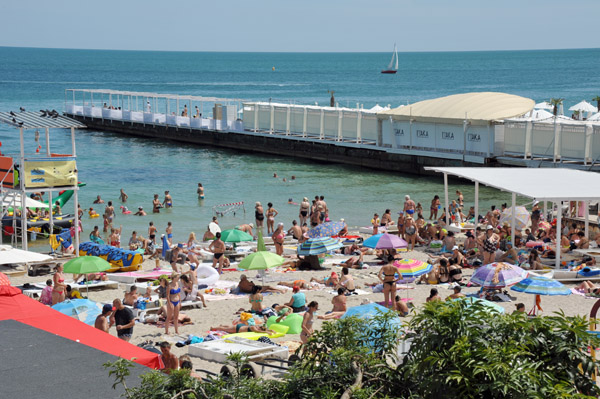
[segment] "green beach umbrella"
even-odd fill
[[[233,243],[237,243],[245,241],[252,241],[253,237],[249,234],[240,230],[236,229],[228,229],[230,230],[225,230],[221,232],[221,240],[224,242]]]
[[[81,256],[68,261],[64,264],[63,269],[64,273],[80,274],[84,274],[95,273],[105,271],[111,268],[111,264],[107,261],[99,257],[95,256]],[[89,289],[86,283],[86,290],[89,294]]]
[[[279,266],[285,262],[284,258],[274,253],[267,251],[261,231],[258,231],[258,239],[257,252],[250,254],[242,260],[238,266],[239,269],[246,270],[264,270]]]

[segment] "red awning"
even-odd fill
[[[18,288],[10,286],[0,286],[0,320],[12,319],[99,350],[112,355],[131,360],[139,364],[155,369],[160,369],[164,367],[159,355],[136,346],[79,321],[44,305],[39,302],[24,295]]]

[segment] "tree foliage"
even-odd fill
[[[229,378],[216,378],[201,382],[184,371],[177,371],[169,375],[154,371],[144,375],[139,386],[125,388],[128,398],[172,399],[179,398],[275,398],[280,399],[313,398],[407,398],[578,398],[599,397],[600,391],[594,382],[594,373],[598,368],[598,362],[590,356],[588,349],[600,347],[600,339],[586,332],[588,321],[582,317],[566,317],[563,313],[530,319],[523,315],[500,315],[477,303],[472,304],[464,301],[429,303],[403,327],[399,328],[398,318],[391,312],[380,314],[369,320],[350,318],[325,323],[297,353],[302,357],[282,378],[253,379],[244,377],[242,370],[247,359],[239,354],[230,356],[233,373]],[[119,360],[111,365],[111,374],[115,376],[116,384],[123,383],[128,371],[125,361]],[[399,342],[410,342],[410,348],[406,354],[399,354]]]

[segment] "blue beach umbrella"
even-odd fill
[[[341,230],[343,229],[345,224],[341,222],[327,222],[329,223],[324,223],[317,226],[307,232],[307,236],[310,238],[327,237],[338,235]]]
[[[531,275],[510,288],[515,291],[532,294],[553,296],[558,295],[569,295],[572,293],[570,289],[558,281],[546,277]]]
[[[307,256],[312,255],[317,255],[325,253],[341,248],[343,245],[338,241],[329,237],[319,237],[310,239],[304,242],[299,246],[297,251],[299,255]]]
[[[76,319],[90,325],[94,325],[96,317],[102,313],[101,304],[87,299],[75,299],[73,300],[67,300],[56,304],[51,308]]]

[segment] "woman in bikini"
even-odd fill
[[[300,205],[299,216],[300,223],[301,227],[305,222],[306,224],[308,217],[311,205],[307,197],[304,197]]]
[[[494,233],[494,228],[490,225],[486,228],[485,238],[483,244],[483,248],[484,258],[483,262],[485,266],[486,265],[494,262],[495,258],[496,249],[497,242],[498,244],[499,239],[498,235]]]
[[[159,213],[161,208],[163,207],[161,202],[158,197],[159,197],[158,194],[154,194],[153,203],[153,213]]]
[[[181,308],[181,289],[179,283],[180,275],[174,272],[171,277],[173,279],[167,288],[167,318],[165,322],[165,334],[169,334],[169,325],[171,321],[173,322],[175,333],[178,334],[178,324],[179,312]]]
[[[53,277],[52,304],[54,305],[65,300],[66,292],[66,287],[63,271],[63,264],[58,264],[55,269],[55,273]]]
[[[430,215],[429,220],[436,220],[438,217],[438,210],[440,206],[440,199],[438,195],[435,195],[432,201],[431,200],[430,211]]]
[[[263,296],[261,293],[262,287],[258,285],[254,285],[252,289],[251,295],[249,297],[249,302],[251,306],[250,313],[256,314],[262,316],[266,319],[271,316],[276,316],[277,314],[274,309],[267,307],[266,309],[263,305]]]
[[[384,305],[387,307],[396,294],[396,282],[399,280],[394,276],[398,272],[397,268],[390,263],[380,268],[378,275],[379,280],[383,283]],[[398,273],[400,279],[403,277]]]
[[[267,217],[267,233],[269,234],[273,233],[275,229],[274,226],[275,216],[279,215],[278,214],[278,211],[273,208],[273,204],[269,202],[268,204],[268,208],[266,213]]]
[[[266,326],[247,325],[243,323],[238,323],[234,326],[230,326],[222,325],[213,327],[209,327],[211,331],[223,331],[230,334],[237,333],[252,332],[261,333],[266,333],[269,335],[275,334],[275,331],[266,328]]]
[[[405,218],[404,232],[405,230],[405,236],[407,241],[410,246],[410,250],[413,251],[417,240],[417,228],[413,218],[409,216]]]
[[[263,208],[260,202],[256,202],[255,205],[255,216],[256,226],[258,230],[262,230],[264,218],[264,213]]]
[[[275,245],[276,253],[278,255],[283,255],[283,245],[284,241],[285,233],[283,230],[284,225],[282,224],[284,223],[279,223],[277,228],[273,233],[271,237],[272,238]]]

